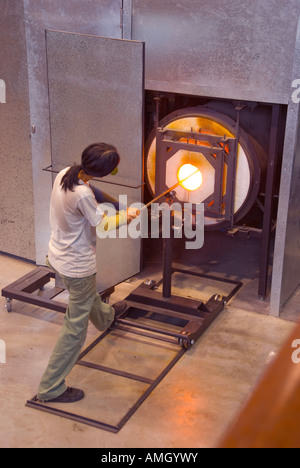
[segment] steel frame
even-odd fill
[[[153,281],[141,285],[126,298],[128,308],[125,314],[115,322],[115,328],[121,331],[128,332],[150,338],[157,342],[162,341],[167,342],[174,346],[177,351],[176,355],[154,380],[147,377],[104,366],[90,362],[85,359],[91,350],[114,330],[108,329],[80,354],[77,365],[79,365],[147,384],[148,388],[120,420],[116,425],[89,418],[51,406],[38,400],[36,396],[26,402],[26,406],[92,426],[109,432],[118,433],[126,423],[184,354],[204,332],[223,310],[225,305],[240,288],[243,284],[230,280],[224,280],[183,270],[169,268],[169,264],[172,260],[171,255],[166,266],[167,275],[171,275],[176,272],[194,276],[203,277],[232,284],[234,288],[227,297],[219,296],[214,296],[206,303],[178,296],[164,297],[157,290],[163,279],[157,283]],[[42,297],[33,294],[36,290],[41,289],[55,276],[54,272],[47,267],[39,267],[2,290],[2,295],[10,300],[15,299],[60,312],[65,312],[67,304],[52,299],[64,290],[58,287],[50,288]],[[158,327],[156,323],[173,323],[175,319],[176,327],[181,327],[180,331]],[[155,320],[155,326],[132,319],[136,315],[147,315],[147,320]],[[101,295],[103,299],[113,291],[107,291]]]
[[[161,128],[157,128],[156,136],[157,148],[157,165],[155,186],[158,193],[163,191],[167,188],[165,183],[166,169],[166,163],[177,151],[182,150],[201,153],[212,166],[215,171],[215,178],[214,193],[203,202],[205,206],[205,216],[219,218],[223,218],[233,226],[233,215],[235,191],[235,176],[237,156],[237,140],[234,138],[203,134],[192,130],[189,132]],[[228,165],[227,178],[227,192],[223,197],[223,186],[224,162]],[[225,206],[225,213],[222,215],[222,207]],[[225,145],[228,145],[228,154],[225,150]],[[202,143],[210,143],[209,147]],[[181,141],[186,138],[187,142]],[[194,143],[189,140],[196,141]],[[160,166],[158,171],[158,163]]]
[[[41,265],[1,290],[1,295],[6,298],[6,307],[8,312],[11,312],[12,308],[12,300],[14,299],[37,306],[56,311],[56,312],[65,313],[67,308],[67,304],[61,301],[55,300],[55,297],[62,293],[65,289],[56,285],[39,295],[33,293],[39,290],[43,290],[45,285],[55,278],[55,273],[50,268],[42,266]],[[100,293],[103,301],[114,292],[114,287]]]
[[[272,112],[268,154],[268,163],[267,168],[263,223],[263,229],[248,228],[234,224],[234,204],[237,150],[238,143],[240,139],[240,113],[245,106],[240,101],[236,104],[235,109],[237,113],[236,132],[236,138],[230,138],[207,135],[195,132],[191,128],[191,132],[184,132],[176,130],[165,129],[159,126],[159,111],[161,98],[158,93],[156,99],[156,120],[157,162],[165,170],[156,170],[156,187],[160,187],[158,191],[166,188],[165,184],[166,162],[180,149],[202,153],[215,170],[215,187],[214,194],[205,201],[205,216],[220,217],[220,201],[222,197],[222,188],[223,181],[222,176],[223,172],[214,161],[221,160],[225,161],[228,166],[227,187],[231,187],[222,199],[226,209],[225,215],[221,216],[228,222],[222,227],[228,229],[229,235],[241,235],[247,237],[257,237],[261,239],[261,254],[259,274],[258,296],[261,300],[265,300],[268,292],[268,273],[270,262],[270,247],[272,228],[272,214],[274,203],[276,168],[279,155],[278,145],[281,108],[280,104],[272,104]],[[195,144],[179,142],[179,138],[193,139],[200,142],[200,144]],[[208,208],[208,204],[214,199],[218,199],[216,206]],[[224,156],[224,149],[225,143],[229,145],[230,150],[228,154]],[[202,146],[200,141],[207,141],[211,144],[210,148]],[[220,150],[223,143],[223,154]],[[217,154],[216,159],[211,154]]]
[[[126,318],[122,318],[117,321],[118,325],[123,325],[132,327],[148,332],[164,335],[164,341],[168,340],[175,341],[186,349],[190,349],[199,338],[224,309],[224,307],[238,290],[242,287],[242,283],[229,280],[225,281],[235,286],[227,297],[215,294],[206,302],[191,299],[184,297],[173,295],[167,299],[157,290],[163,281],[162,279],[157,283],[151,281],[151,287],[144,283],[131,293],[126,299],[130,311],[141,311],[153,313],[157,318],[158,322],[163,322],[165,318],[176,319],[183,321],[183,326],[180,332],[167,331],[163,328],[155,327],[134,322]],[[177,272],[198,277],[205,277],[217,281],[224,282],[221,278],[213,277],[200,274],[179,269],[173,269],[172,274]]]
[[[32,399],[27,401],[26,406],[32,408],[36,409],[81,423],[95,427],[113,433],[118,433],[126,423],[133,415],[147,398],[159,384],[184,354],[187,350],[184,348],[180,348],[175,356],[163,370],[156,379],[152,380],[147,377],[134,374],[103,366],[83,360],[94,347],[100,343],[104,338],[110,334],[113,330],[110,329],[99,337],[88,347],[81,354],[76,365],[79,365],[115,375],[149,385],[147,389],[121,419],[117,424],[111,424],[101,421],[89,418],[51,406],[38,400],[36,396]],[[153,335],[152,338],[159,340],[162,338]],[[117,325],[118,329],[123,329]],[[135,332],[134,328],[131,332]]]
[[[91,351],[111,333],[114,329],[109,329],[100,336],[81,353],[76,365],[90,368],[139,382],[145,383],[149,386],[117,424],[113,424],[89,418],[51,406],[44,402],[39,401],[36,396],[26,402],[26,406],[69,419],[110,432],[118,433],[148,397],[186,352],[203,333],[222,311],[225,305],[241,287],[241,283],[229,280],[224,281],[235,286],[231,293],[226,297],[214,296],[205,304],[201,302],[173,295],[171,299],[163,298],[157,289],[163,280],[157,283],[152,281],[149,285],[144,283],[131,293],[126,299],[128,306],[126,313],[120,318],[116,320],[115,329],[150,338],[157,342],[162,341],[172,344],[177,351],[175,356],[153,381],[146,376],[139,375],[132,373],[90,362],[85,359]],[[129,315],[147,314],[147,319],[166,323],[176,320],[176,325],[183,324],[183,328],[179,332],[146,324],[133,319]],[[194,276],[205,277],[196,273],[177,269],[172,272],[178,272]],[[210,277],[208,278],[224,282],[220,278]]]

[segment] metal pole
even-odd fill
[[[170,232],[170,238],[163,238],[163,298],[171,298],[172,282],[172,258],[173,246],[174,232],[173,228],[174,222],[174,214],[173,211],[171,215]]]
[[[272,116],[270,138],[267,177],[264,210],[263,231],[262,235],[261,256],[260,266],[259,287],[258,294],[260,299],[264,300],[267,294],[269,261],[271,228],[273,204],[274,188],[276,172],[276,163],[278,152],[277,143],[278,145],[278,132],[280,113],[280,105],[274,105],[272,109]]]

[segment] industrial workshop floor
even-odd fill
[[[63,315],[13,300],[12,313],[7,313],[4,298],[0,297],[0,339],[6,342],[6,364],[0,364],[0,448],[78,447],[111,448],[208,448],[217,446],[218,442],[249,396],[268,363],[290,333],[299,315],[299,293],[290,304],[285,313],[285,319],[268,316],[268,303],[261,302],[251,295],[257,286],[254,270],[255,255],[260,255],[255,241],[250,251],[251,262],[245,261],[235,278],[243,279],[245,286],[198,341],[181,359],[125,425],[117,435],[84,424],[26,407],[26,401],[35,395],[39,382],[59,333],[63,319]],[[107,418],[122,409],[125,394],[132,396],[131,384],[122,379],[112,393],[103,378],[101,388],[106,387],[103,394],[82,368],[72,375],[72,381],[68,383],[93,393],[93,402],[97,407],[97,399]],[[4,255],[0,255],[0,290],[36,267],[32,264]],[[111,299],[113,303],[124,298],[146,278],[160,276],[159,250],[156,257],[148,258],[144,271],[131,281],[119,285]],[[151,373],[147,356],[138,338],[134,338],[126,353],[132,351],[131,358],[144,356],[144,371]],[[116,345],[113,334],[104,353],[106,359],[116,361],[123,350]],[[178,276],[174,281],[174,290],[179,287],[182,293],[193,297],[197,288]],[[188,266],[195,271],[196,262],[202,271],[206,270],[203,251],[202,262],[192,254]],[[86,345],[95,340],[99,333],[90,324]],[[212,262],[220,271],[226,267],[226,257],[222,262]],[[180,262],[180,254],[176,249],[175,262]],[[210,294],[209,286],[203,287],[203,293]],[[79,410],[84,406],[84,400],[77,403]],[[238,241],[236,249],[243,249],[242,243]],[[160,353],[156,351],[155,359],[161,359]]]

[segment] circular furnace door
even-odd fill
[[[156,133],[154,129],[147,142],[146,147],[146,179],[151,195],[156,196],[160,195],[156,189],[156,169],[164,172],[166,188],[170,188],[179,182],[184,181],[176,188],[177,200],[181,202],[198,203],[209,202],[212,207],[216,193],[224,200],[219,217],[209,215],[209,206],[206,210],[205,223],[206,228],[219,228],[226,223],[224,216],[226,211],[225,200],[229,189],[226,158],[224,162],[221,180],[216,178],[216,169],[207,156],[198,151],[187,150],[181,149],[164,161],[157,161],[156,150]],[[244,217],[252,207],[258,194],[261,180],[261,173],[266,161],[266,155],[258,149],[258,145],[240,128],[234,180],[233,185],[232,208],[235,222]],[[164,118],[159,125],[165,129],[188,133],[198,133],[202,135],[225,137],[232,139],[236,138],[236,123],[226,116],[209,109],[199,108],[190,108],[177,111]],[[209,147],[210,143],[205,141],[200,143]],[[181,141],[188,141],[187,137]],[[191,178],[185,180],[190,174]]]

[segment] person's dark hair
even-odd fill
[[[96,143],[88,146],[83,152],[81,158],[81,165],[75,165],[69,168],[69,169],[63,177],[61,183],[62,187],[65,191],[69,190],[74,191],[74,185],[79,185],[79,176],[80,170],[83,170],[85,173],[94,177],[105,177],[115,170],[121,160],[117,150],[114,146],[104,143]]]

